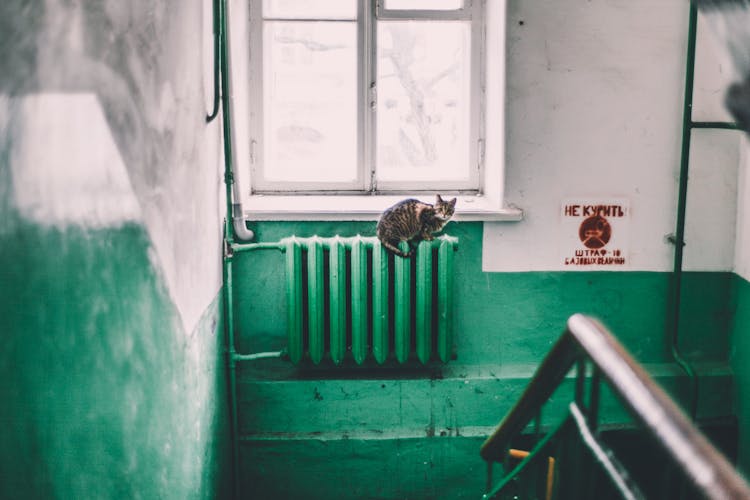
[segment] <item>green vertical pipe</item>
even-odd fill
[[[409,356],[410,346],[411,316],[410,293],[411,263],[410,259],[394,256],[394,334],[395,352],[398,362],[402,363],[406,362]],[[402,241],[399,248],[403,251],[408,251],[408,244]]]
[[[238,414],[236,388],[236,372],[233,303],[232,257],[231,246],[234,242],[234,230],[232,224],[232,201],[233,181],[231,139],[230,135],[231,125],[228,96],[228,68],[226,50],[226,21],[224,0],[214,0],[214,28],[218,36],[215,40],[214,83],[220,83],[220,96],[215,87],[215,97],[220,97],[222,117],[222,139],[224,150],[224,173],[226,212],[224,221],[225,255],[223,262],[224,272],[225,324],[226,333],[228,377],[228,399],[230,415],[230,427],[229,431],[232,449],[231,479],[234,497],[239,499],[239,443]]]
[[[287,309],[288,351],[291,362],[296,364],[301,360],[303,352],[303,341],[302,337],[303,323],[302,300],[302,285],[301,274],[302,270],[301,261],[301,248],[299,242],[292,238],[287,241],[286,248],[286,275]]]
[[[698,381],[694,369],[682,355],[679,346],[680,310],[682,278],[683,253],[687,199],[688,179],[691,138],[692,109],[696,40],[697,18],[697,7],[690,1],[687,48],[687,56],[683,110],[681,158],[678,191],[676,226],[674,242],[675,248],[673,267],[673,272],[671,276],[671,294],[670,309],[667,322],[671,341],[671,353],[676,363],[683,369],[690,379],[691,391],[690,396],[689,413],[692,418],[696,417],[698,393]]]
[[[452,287],[452,265],[454,248],[452,243],[446,239],[440,242],[438,249],[438,266],[437,277],[438,281],[437,292],[437,305],[438,309],[437,322],[437,333],[438,337],[437,346],[439,358],[442,362],[446,363],[450,360],[452,345],[452,295],[451,291]]]
[[[431,242],[423,241],[418,244],[416,262],[416,297],[415,320],[416,350],[418,358],[423,364],[428,362],[430,358],[432,345],[431,339],[432,323],[432,247]]]
[[[346,256],[344,244],[337,235],[331,244],[329,256],[330,282],[329,294],[330,328],[330,353],[333,363],[338,365],[343,361],[346,347]]]
[[[314,238],[307,246],[308,307],[308,325],[309,351],[312,362],[317,365],[322,360],[324,351],[324,301],[323,254],[323,247],[319,238]]]
[[[387,359],[389,347],[388,340],[388,256],[380,241],[376,241],[373,245],[373,283],[372,287],[373,301],[372,325],[373,329],[373,344],[372,348],[374,357],[378,364],[382,364]]]
[[[357,364],[362,364],[366,358],[368,329],[367,320],[367,254],[365,244],[359,236],[354,238],[351,250],[351,285],[352,303],[351,310],[352,318],[352,353]]]
[[[233,304],[232,255],[225,255],[223,262],[224,280],[225,336],[227,348],[228,386],[228,397],[230,416],[230,427],[229,431],[232,444],[232,458],[231,473],[235,499],[239,497],[239,478],[237,470],[239,459],[239,447],[238,414],[236,392],[236,372],[234,327]]]

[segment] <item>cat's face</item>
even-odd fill
[[[457,199],[453,198],[452,200],[448,201],[443,200],[440,195],[437,194],[435,206],[434,204],[436,218],[437,217],[445,221],[451,218],[454,213]]]

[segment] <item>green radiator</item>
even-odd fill
[[[389,358],[405,364],[414,355],[423,365],[436,358],[446,363],[452,355],[451,309],[452,261],[458,242],[457,238],[444,235],[434,240],[420,242],[414,256],[407,259],[395,256],[385,250],[378,239],[374,237],[284,238],[280,243],[286,262],[286,292],[288,308],[288,356],[294,364],[307,359],[317,365],[329,356],[333,364],[340,365],[350,351],[355,364],[362,365],[370,356],[378,364],[384,364]]]

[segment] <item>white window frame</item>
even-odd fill
[[[232,142],[234,179],[241,197],[240,203],[248,220],[376,220],[385,208],[406,197],[414,197],[429,201],[437,191],[426,192],[408,189],[384,193],[363,191],[354,193],[345,189],[336,192],[316,193],[252,194],[251,189],[252,161],[258,153],[258,140],[251,138],[250,88],[259,88],[248,84],[255,75],[250,69],[251,52],[253,32],[250,27],[250,8],[248,0],[230,0],[228,10],[229,58],[231,77],[229,82],[232,114]],[[505,152],[504,144],[505,56],[506,0],[473,0],[474,9],[483,8],[485,25],[478,35],[484,37],[484,51],[473,51],[472,57],[481,57],[472,63],[482,67],[484,81],[479,91],[483,95],[471,97],[478,109],[472,110],[473,116],[479,116],[476,127],[483,126],[485,141],[477,145],[476,160],[480,166],[480,192],[459,192],[455,220],[520,220],[523,214],[519,208],[506,206],[503,200]],[[380,7],[379,18],[402,19],[425,15],[425,11],[387,11]],[[372,112],[360,111],[359,118],[368,123],[360,129],[370,129],[374,124]],[[456,11],[428,11],[432,19],[442,15],[455,16]],[[359,15],[368,15],[365,6],[374,0],[359,0]],[[476,130],[474,137],[479,137],[480,131]],[[370,155],[363,151],[359,155]]]

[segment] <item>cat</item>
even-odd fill
[[[433,233],[439,232],[443,228],[454,213],[457,198],[445,202],[438,193],[435,205],[428,204],[415,199],[406,199],[390,207],[384,211],[377,225],[376,232],[377,236],[385,247],[395,254],[405,258],[409,257],[414,253],[413,242],[434,239]],[[402,251],[399,247],[400,241],[407,241],[411,249],[407,252]]]

